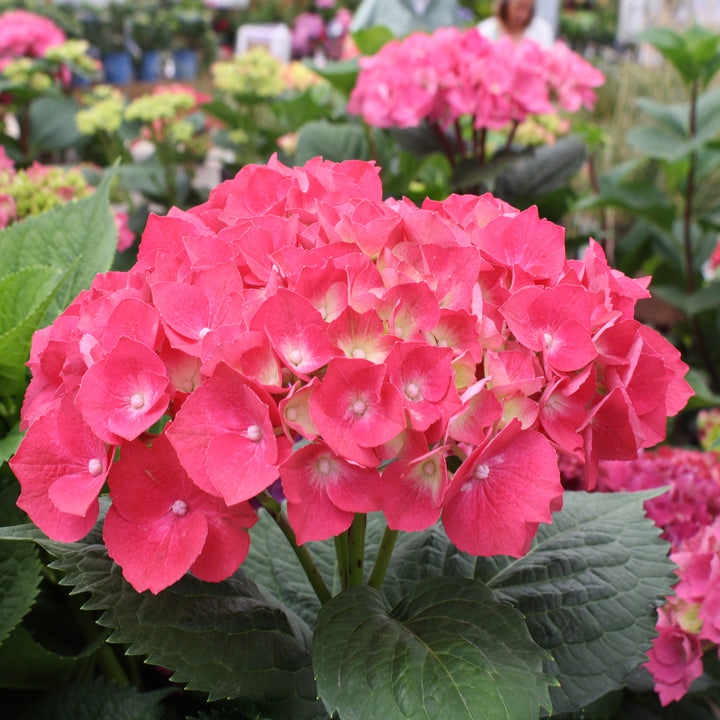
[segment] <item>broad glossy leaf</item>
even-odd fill
[[[692,149],[688,143],[679,141],[676,133],[663,126],[642,126],[633,128],[626,134],[626,141],[631,148],[650,158],[674,162],[679,160],[688,155]]]
[[[4,277],[13,272],[36,266],[46,266],[59,269],[65,278],[44,316],[43,323],[49,323],[62,311],[81,290],[88,287],[95,275],[109,269],[116,251],[117,231],[109,202],[109,191],[112,173],[108,173],[96,191],[89,197],[58,207],[10,226],[0,232],[0,277]]]
[[[331,714],[336,708],[342,720],[446,720],[535,720],[542,707],[549,709],[548,685],[555,681],[541,670],[546,653],[533,642],[521,615],[508,604],[497,601],[486,585],[466,578],[434,578],[418,584],[393,610],[379,592],[366,585],[350,586],[322,607],[314,635],[313,657],[320,695]]]
[[[42,569],[36,548],[30,543],[0,541],[0,645],[32,607],[38,592]],[[13,479],[0,489],[0,523],[9,524],[22,517],[23,513],[15,505],[20,486]]]
[[[649,98],[637,98],[636,103],[640,109],[666,128],[670,132],[675,134],[678,140],[686,140],[688,136],[689,103],[670,105],[658,102]]]
[[[319,75],[323,77],[327,80],[339,91],[345,96],[349,96],[356,84],[359,71],[358,58],[338,61],[328,63],[322,67],[317,65],[310,64],[310,68]]]
[[[339,162],[350,159],[367,159],[369,151],[365,133],[361,125],[354,123],[331,123],[325,120],[316,120],[308,123],[301,128],[298,138],[295,161],[299,165],[303,164],[313,157],[320,156],[328,160]]]
[[[392,31],[386,27],[378,25],[373,27],[364,28],[353,33],[352,37],[361,55],[366,56],[374,55],[385,45],[394,39]]]
[[[592,494],[581,492],[565,492],[563,510],[553,515],[553,524],[541,526],[528,554],[520,559],[507,557],[477,558],[459,552],[449,543],[440,525],[406,538],[393,555],[383,591],[393,603],[418,581],[431,576],[452,575],[477,578],[488,584],[498,599],[509,600],[523,613],[533,638],[555,658],[546,664],[546,671],[558,678],[561,687],[550,689],[554,712],[574,712],[608,692],[623,686],[628,673],[643,661],[655,634],[656,611],[676,579],[672,564],[667,557],[668,544],[659,538],[659,531],[644,514],[642,503],[658,491],[642,493]]]
[[[77,677],[94,664],[92,656],[102,642],[102,634],[99,643],[91,644],[78,656],[58,654],[40,644],[23,626],[19,624],[0,646],[0,687],[8,689],[49,689],[57,687]]]
[[[208,693],[211,699],[246,697],[253,701],[271,718],[293,717],[302,720],[326,717],[321,704],[317,701],[310,654],[310,631],[302,621],[240,572],[222,583],[203,583],[190,575],[158,594],[138,593],[122,578],[120,569],[108,556],[101,538],[100,524],[81,542],[64,544],[49,540],[32,525],[0,529],[0,538],[32,539],[58,558],[51,566],[66,574],[61,583],[71,587],[73,593],[87,592],[91,595],[83,608],[104,611],[98,623],[112,630],[109,640],[127,645],[127,654],[145,656],[148,663],[162,666],[173,672],[172,679],[190,689]]]
[[[663,490],[638,493],[565,493],[565,509],[554,516],[552,525],[541,525],[531,550],[521,559],[501,557],[475,560],[473,575],[488,583],[498,597],[512,601],[524,615],[534,639],[554,657],[545,668],[560,680],[561,686],[550,691],[555,712],[576,711],[611,690],[623,685],[628,674],[643,661],[655,635],[656,611],[675,583],[674,564],[666,557],[670,546],[659,537],[659,529],[644,515],[643,502]]]
[[[43,696],[29,707],[27,714],[22,720],[109,720],[157,720],[167,717],[161,702],[169,694],[175,691],[170,688],[141,693],[136,687],[120,687],[101,678],[69,684]]]
[[[720,305],[720,283],[712,283],[692,293],[686,293],[673,286],[652,286],[652,294],[664,300],[690,317],[708,310],[716,310]]]
[[[0,385],[4,392],[22,395],[25,387],[26,370],[25,365],[28,358],[32,336],[39,326],[63,280],[61,270],[46,266],[33,266],[24,268],[0,278]]]
[[[50,152],[60,152],[72,147],[77,147],[88,139],[78,131],[75,118],[79,107],[76,101],[67,97],[40,97],[32,102],[29,109],[30,121],[29,146],[32,154],[37,155],[43,151]]]

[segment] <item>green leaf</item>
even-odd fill
[[[715,393],[711,388],[706,378],[696,370],[691,368],[686,375],[686,379],[693,390],[694,394],[689,400],[686,409],[691,410],[706,407],[720,406],[720,395]]]
[[[677,140],[687,140],[689,132],[688,131],[689,107],[687,103],[676,105],[670,105],[658,102],[648,98],[637,98],[636,103],[639,108],[659,123],[667,130],[677,136]]]
[[[575,712],[600,696],[624,685],[627,674],[643,661],[655,634],[656,611],[676,580],[672,564],[667,557],[669,545],[659,538],[659,531],[644,514],[643,502],[659,492],[651,491],[643,493],[593,494],[566,491],[563,510],[553,515],[552,525],[541,524],[528,554],[520,559],[507,557],[477,558],[460,552],[451,545],[440,525],[409,537],[397,546],[382,590],[392,602],[422,578],[444,575],[474,577],[488,584],[499,600],[509,600],[523,613],[534,640],[555,658],[547,662],[544,669],[558,679],[561,687],[550,689],[554,712]]]
[[[715,87],[699,96],[697,103],[696,130],[696,137],[703,142],[708,142],[716,138],[717,134],[720,129],[720,88]]]
[[[499,196],[511,202],[515,199],[526,199],[547,194],[557,189],[566,187],[570,181],[579,171],[585,161],[587,154],[585,144],[573,135],[559,139],[557,143],[536,148],[528,156],[522,156],[509,166],[502,168],[498,174],[493,190]]]
[[[351,586],[322,606],[314,636],[313,657],[320,695],[331,714],[336,708],[342,720],[421,720],[471,720],[528,720],[537,718],[541,707],[549,709],[548,685],[554,681],[541,670],[546,653],[533,642],[520,614],[506,603],[498,602],[484,584],[464,578],[435,578],[417,585],[401,603],[391,610],[380,593],[367,585]]]
[[[499,598],[512,602],[524,615],[533,638],[554,657],[545,668],[559,679],[561,686],[550,690],[555,713],[576,711],[608,692],[623,685],[628,674],[643,661],[655,635],[656,611],[677,580],[672,563],[667,556],[670,545],[659,537],[660,531],[644,514],[643,502],[661,493],[662,489],[637,493],[565,493],[564,509],[555,515],[551,525],[542,525],[528,554],[519,560],[505,557],[475,559],[473,575],[487,583]]]
[[[92,655],[97,649],[96,645],[89,646],[84,652],[77,656],[57,654],[46,648],[34,639],[23,626],[19,624],[0,646],[0,687],[16,689],[21,688],[44,689],[55,688],[66,682],[70,681],[94,662]]]
[[[223,698],[249,698],[271,718],[293,717],[299,720],[327,717],[317,699],[310,652],[310,630],[301,620],[239,571],[236,575],[220,583],[204,583],[189,575],[157,595],[136,592],[122,577],[120,569],[108,556],[103,544],[100,523],[81,542],[64,544],[51,541],[32,525],[0,529],[0,539],[25,539],[35,541],[58,558],[51,566],[66,574],[60,584],[72,587],[72,593],[88,592],[90,596],[83,609],[104,611],[98,623],[113,630],[108,641],[127,644],[127,654],[147,656],[147,662],[167,668],[173,672],[172,679],[190,689],[208,693],[211,700]]]
[[[301,128],[298,138],[295,162],[300,165],[317,156],[337,162],[349,159],[367,159],[369,153],[367,139],[362,126],[354,123],[333,123],[323,120],[319,120],[308,123]]]
[[[394,35],[390,29],[386,27],[378,25],[373,27],[364,28],[353,33],[352,37],[361,55],[366,56],[374,55],[385,45],[394,39]]]
[[[642,126],[633,128],[626,134],[626,141],[631,148],[650,158],[672,162],[677,161],[687,156],[691,150],[687,142],[680,142],[676,133],[663,126]]]
[[[21,442],[24,432],[21,432],[17,423],[4,438],[0,438],[0,466],[10,458],[15,453]]]
[[[654,27],[641,32],[638,36],[638,40],[650,43],[668,60],[674,65],[687,85],[699,78],[699,68],[682,36],[669,28],[661,27]]]
[[[112,176],[109,172],[92,196],[53,209],[9,226],[0,232],[0,277],[35,266],[46,266],[54,268],[67,275],[45,314],[43,324],[51,322],[81,290],[88,287],[97,273],[106,272],[110,267],[116,250],[117,232],[109,201],[109,190]]]
[[[332,86],[346,97],[350,95],[356,84],[359,71],[358,59],[355,58],[328,63],[323,66],[312,64],[308,66],[316,73],[330,82]]]
[[[25,365],[28,358],[32,336],[39,325],[63,280],[60,270],[45,266],[33,266],[11,273],[0,279],[0,384],[5,392],[21,395],[25,387],[26,370]]]
[[[78,146],[88,139],[78,131],[75,118],[79,106],[72,98],[64,97],[49,97],[45,96],[37,99],[32,102],[29,109],[30,131],[28,137],[31,155],[35,156],[42,152],[61,152],[69,148]]]
[[[689,317],[696,315],[704,311],[711,310],[715,311],[720,305],[720,283],[714,282],[692,293],[687,293],[673,286],[653,285],[651,289],[653,295],[658,297],[680,310]]]
[[[4,641],[31,608],[37,594],[41,578],[41,566],[35,547],[26,543],[0,542],[0,586],[3,590],[0,594],[0,644]]]
[[[675,211],[665,195],[653,183],[646,181],[615,182],[615,176],[601,176],[599,183],[600,193],[583,198],[574,205],[575,211],[608,206],[624,208],[663,231],[670,231],[675,217]]]
[[[40,585],[42,568],[38,556],[37,549],[29,543],[0,542],[0,620],[0,645],[27,613],[34,603]],[[0,524],[8,524],[15,521],[24,514],[15,505],[19,490],[19,486],[10,475],[8,484],[3,481],[3,486],[0,490]]]
[[[141,692],[135,687],[119,687],[99,678],[91,681],[79,682],[63,687],[46,695],[32,704],[22,720],[121,720],[159,720],[165,716],[161,701],[169,694],[175,691],[171,687],[150,692]]]

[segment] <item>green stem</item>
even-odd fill
[[[685,261],[686,289],[688,294],[692,294],[695,290],[695,281],[693,263],[693,252],[692,225],[694,210],[695,180],[697,156],[693,150],[690,155],[685,192],[685,203],[683,217],[683,240]],[[713,389],[717,392],[720,387],[720,376],[707,345],[703,331],[697,316],[692,316],[690,322],[696,345],[704,366],[710,378]],[[691,90],[689,125],[689,136],[691,142],[694,138],[697,131],[697,107],[699,88],[695,81],[691,86]]]
[[[399,530],[392,530],[388,527],[386,527],[368,583],[372,587],[379,590],[383,582],[388,567]]]
[[[364,583],[364,555],[366,523],[366,515],[361,513],[357,513],[347,533],[348,551],[348,581],[350,585],[358,585]]]
[[[331,599],[331,594],[309,552],[304,546],[298,546],[295,534],[282,507],[266,490],[265,491],[256,497],[261,505],[266,509],[283,533],[293,549],[316,595],[322,604]]]
[[[347,534],[343,531],[341,534],[334,537],[335,547],[341,583],[341,587],[344,588],[348,586],[349,577],[348,556],[348,551]]]

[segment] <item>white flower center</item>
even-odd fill
[[[408,398],[412,400],[416,400],[420,399],[420,390],[418,386],[413,382],[409,382],[405,387],[405,393]]]
[[[288,420],[292,422],[296,421],[298,417],[298,410],[294,407],[288,407],[285,412],[285,415]]]
[[[292,364],[296,366],[300,364],[302,360],[302,355],[299,350],[295,349],[289,353],[288,358]]]
[[[187,504],[182,500],[176,500],[171,507],[171,511],[176,515],[180,516],[184,516],[187,512]]]
[[[203,339],[207,334],[207,333],[211,331],[209,327],[204,327],[199,331],[198,336],[199,339]]]
[[[480,480],[484,480],[489,476],[490,470],[489,466],[485,464],[478,464],[474,469],[473,474],[476,479]]]
[[[364,414],[367,408],[367,404],[363,400],[357,399],[353,404],[351,410],[356,416],[360,416]]]
[[[357,347],[353,349],[351,354],[352,358],[359,359],[364,359],[366,358],[366,354],[363,348]]]
[[[318,460],[317,468],[319,473],[325,476],[329,473],[331,469],[331,465],[330,461],[327,457],[323,457]]]
[[[546,332],[545,332],[543,336],[544,343],[546,348],[550,347],[553,341],[553,337],[550,333]]]
[[[262,430],[259,425],[255,424],[247,427],[246,435],[249,440],[253,442],[258,442],[262,439],[263,435]]]
[[[89,461],[88,466],[88,472],[93,476],[97,476],[101,474],[103,470],[103,465],[102,461],[96,458],[94,458]]]
[[[130,399],[130,404],[132,408],[138,410],[143,408],[145,404],[145,399],[143,395],[139,392],[132,395]]]
[[[436,466],[434,462],[428,459],[423,465],[423,473],[428,476],[434,475],[436,471]]]

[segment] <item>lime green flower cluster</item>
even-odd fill
[[[113,133],[119,128],[122,121],[122,115],[125,104],[125,98],[121,91],[109,85],[98,85],[94,90],[83,97],[83,101],[87,106],[77,112],[76,117],[76,124],[79,131],[85,135],[94,135],[102,131]]]
[[[23,57],[10,62],[3,68],[2,73],[8,81],[14,85],[26,87],[38,91],[43,91],[52,87],[54,83],[53,76],[41,68],[36,61],[31,58]]]
[[[140,96],[132,101],[125,110],[125,119],[130,120],[137,120],[149,124],[159,121],[173,121],[180,113],[189,111],[195,106],[196,102],[192,94],[183,92],[172,92],[174,93],[148,94]]]
[[[16,207],[16,220],[21,220],[29,216],[37,215],[59,205],[91,195],[95,190],[85,179],[81,171],[77,168],[66,169],[58,166],[44,166],[36,163],[26,170],[19,170],[14,175],[9,173],[0,177],[0,194],[8,195],[14,199]]]
[[[69,40],[61,44],[47,49],[44,56],[45,60],[60,65],[65,64],[69,65],[76,71],[82,74],[91,76],[98,71],[97,63],[89,54],[89,43],[87,40],[76,39]]]
[[[257,46],[247,52],[228,61],[221,61],[214,63],[211,69],[214,87],[220,92],[243,96],[254,96],[264,98],[270,98],[279,95],[287,89],[287,84],[282,75],[283,63],[269,54],[265,48]]]
[[[142,95],[131,102],[125,110],[124,117],[130,121],[137,120],[152,127],[156,135],[161,134],[162,138],[178,143],[184,143],[190,140],[194,133],[194,126],[182,117],[184,113],[191,111],[196,105],[196,98],[189,92],[171,92],[166,93]]]
[[[519,125],[514,136],[515,142],[521,145],[530,146],[547,145],[554,144],[557,140],[558,136],[564,135],[568,132],[570,124],[568,119],[556,114],[544,114],[530,117]]]
[[[302,92],[313,86],[327,83],[324,79],[302,62],[298,61],[293,61],[283,66],[281,72],[281,76],[288,88]]]

